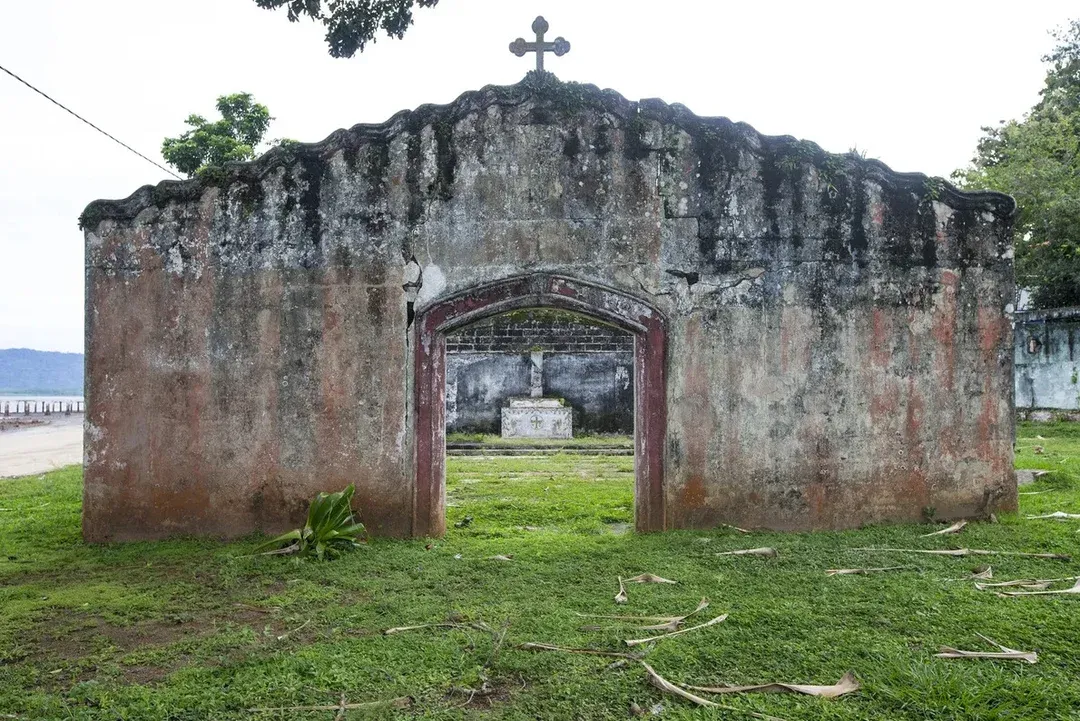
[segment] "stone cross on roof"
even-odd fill
[[[523,57],[528,52],[536,52],[536,71],[544,71],[544,52],[553,52],[557,56],[565,55],[570,49],[570,43],[560,36],[552,42],[544,42],[544,34],[549,30],[549,23],[541,16],[537,16],[532,25],[532,29],[536,34],[536,42],[527,42],[522,38],[517,39],[509,45],[510,51],[519,57]]]

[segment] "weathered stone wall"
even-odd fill
[[[424,307],[484,282],[542,270],[577,277],[643,299],[666,316],[667,352],[663,526],[704,527],[720,522],[785,529],[847,527],[869,522],[917,519],[931,506],[940,517],[973,516],[1016,505],[1012,461],[1012,337],[1005,307],[1012,296],[1011,199],[993,194],[966,195],[925,176],[896,174],[878,162],[827,154],[811,143],[757,134],[752,128],[655,101],[629,102],[615,93],[533,77],[523,84],[468,93],[447,107],[426,106],[377,126],[362,126],[195,181],[144,188],[125,201],[93,203],[86,211],[88,367],[84,532],[89,540],[148,538],[185,533],[230,536],[296,524],[313,492],[355,482],[363,520],[378,534],[407,535],[414,529],[412,320]]]
[[[1080,410],[1080,308],[1061,308],[1052,310],[1019,312],[1014,315],[1014,335],[1015,398],[1017,408],[1037,409]]]

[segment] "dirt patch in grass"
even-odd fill
[[[168,645],[183,639],[200,637],[213,629],[212,624],[201,620],[184,621],[152,620],[142,621],[126,626],[112,624],[99,617],[88,617],[84,622],[59,631],[46,633],[35,639],[22,639],[24,644],[35,649],[29,658],[36,661],[77,660],[96,654],[110,646],[124,653],[147,648]]]
[[[177,663],[168,668],[157,666],[140,665],[132,666],[127,666],[123,668],[123,679],[126,684],[149,685],[157,683],[166,678],[169,674],[185,665],[184,663]]]
[[[447,700],[447,705],[457,708],[476,710],[489,710],[500,704],[505,704],[511,701],[513,692],[523,690],[526,684],[509,679],[495,679],[487,682],[479,688],[457,688],[453,689]]]
[[[78,660],[99,654],[113,648],[117,656],[140,650],[163,647],[180,641],[202,637],[212,633],[223,624],[227,623],[238,626],[248,626],[261,634],[268,629],[270,634],[281,635],[287,631],[281,621],[273,617],[271,612],[252,607],[238,606],[206,618],[180,619],[150,619],[126,625],[118,625],[98,616],[87,616],[81,621],[54,632],[47,632],[36,638],[22,638],[21,643],[32,650],[28,657],[32,661],[48,663],[59,660],[70,661]]]

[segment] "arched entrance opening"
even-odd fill
[[[446,335],[463,326],[494,315],[527,308],[552,308],[575,312],[621,328],[634,335],[635,527],[640,532],[665,530],[663,460],[666,425],[666,396],[665,373],[666,334],[663,318],[656,309],[636,298],[603,286],[553,274],[542,273],[515,277],[483,285],[439,301],[421,312],[415,324],[415,482],[413,516],[413,536],[439,536],[445,532],[445,432]]]

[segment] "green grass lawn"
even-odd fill
[[[333,719],[335,712],[247,711],[252,708],[331,704],[410,696],[412,708],[349,711],[346,718],[628,719],[631,705],[663,708],[660,719],[742,719],[744,714],[697,707],[647,686],[643,669],[632,663],[611,670],[608,658],[519,650],[524,641],[623,651],[622,640],[649,634],[576,616],[574,612],[671,615],[690,611],[704,595],[712,602],[702,621],[729,612],[726,622],[654,644],[645,659],[668,680],[701,684],[784,682],[830,684],[852,670],[864,684],[860,693],[831,700],[777,694],[723,697],[722,703],[790,720],[878,719],[1080,719],[1080,596],[1001,598],[961,580],[983,559],[858,552],[855,547],[967,548],[1078,553],[1080,523],[1003,517],[998,524],[971,524],[958,536],[922,538],[927,526],[894,526],[839,533],[741,535],[730,529],[639,536],[625,530],[632,521],[632,459],[557,455],[543,458],[448,458],[449,534],[439,541],[375,541],[337,561],[320,563],[273,557],[248,557],[259,539],[228,544],[193,540],[86,547],[79,536],[81,477],[77,468],[0,484],[0,719]],[[1023,513],[1080,512],[1080,427],[1026,425],[1020,429],[1018,466],[1056,471],[1023,490]],[[1080,575],[1080,563],[1005,556],[991,559],[996,580]],[[934,659],[940,645],[986,651],[976,632],[1040,656],[1039,663]],[[485,622],[504,643],[479,630],[431,629],[383,636],[385,628],[450,620]],[[648,571],[680,582],[676,585],[631,585],[628,604],[615,606],[616,580]],[[824,569],[902,564],[911,570],[878,575],[825,577]],[[781,552],[777,559],[715,556],[716,551],[771,545]]]

